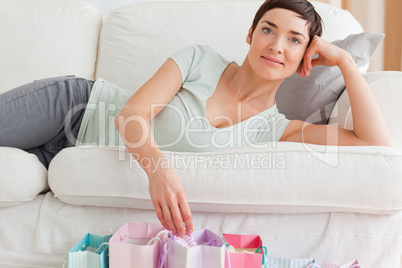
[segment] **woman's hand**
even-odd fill
[[[324,40],[317,36],[315,36],[306,51],[304,55],[303,60],[299,67],[297,71],[301,76],[309,76],[312,68],[313,67],[318,65],[333,66],[337,65],[338,66],[344,61],[348,60],[349,63],[351,59],[351,55],[344,50]],[[313,59],[314,54],[318,54],[318,58]]]
[[[193,230],[193,225],[191,213],[181,182],[174,170],[169,168],[163,169],[161,168],[149,176],[149,189],[152,201],[158,218],[163,226],[174,233],[174,234],[184,238],[186,233],[191,234]],[[183,221],[186,224],[184,229]]]
[[[353,125],[353,130],[349,130],[335,126],[310,124],[305,127],[305,122],[297,120],[293,121],[284,132],[282,141],[303,142],[315,144],[320,144],[342,146],[392,146],[391,141],[384,118],[382,116],[381,110],[367,82],[361,74],[356,65],[351,55],[344,50],[315,36],[306,51],[302,62],[297,71],[301,76],[309,76],[311,70],[313,66],[321,65],[330,66],[338,66],[341,70],[352,109]],[[312,60],[313,54],[318,54],[318,58]]]

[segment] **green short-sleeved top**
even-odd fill
[[[276,104],[268,109],[243,121],[225,128],[216,128],[210,125],[206,115],[206,101],[213,93],[223,72],[230,62],[207,46],[196,45],[184,48],[170,57],[178,64],[182,77],[182,87],[164,109],[151,120],[151,128],[156,142],[161,150],[191,152],[201,152],[247,146],[251,146],[258,143],[278,141],[281,137],[289,122],[277,109]],[[118,146],[125,146],[119,135],[113,120],[133,93],[122,89],[102,79],[97,79],[94,84],[78,135],[77,145]]]

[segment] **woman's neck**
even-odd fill
[[[231,72],[228,73],[228,83],[232,96],[236,102],[240,102],[246,104],[270,107],[274,105],[274,101],[276,92],[283,80],[266,80],[257,75],[248,63],[248,59],[246,58],[242,66],[235,65]]]

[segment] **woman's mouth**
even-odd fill
[[[282,65],[284,64],[280,61],[274,58],[270,57],[266,57],[262,56],[263,60],[267,63],[271,65],[277,66],[278,65]]]

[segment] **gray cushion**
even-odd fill
[[[327,124],[329,116],[336,101],[345,88],[344,81],[340,70],[337,66],[331,67],[321,66],[317,66],[312,69],[309,77],[300,77],[297,73],[284,80],[277,92],[275,98],[279,112],[283,113],[289,120],[301,120],[317,124]],[[384,34],[364,32],[364,33],[350,35],[345,39],[332,42],[334,44],[346,50],[354,59],[358,67],[363,66],[369,62],[376,49],[384,38]]]

